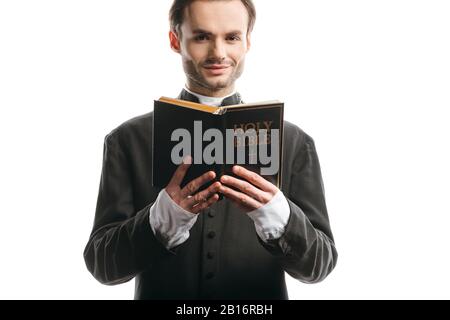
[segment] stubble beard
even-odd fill
[[[230,87],[234,85],[235,81],[241,76],[244,70],[245,61],[244,59],[239,62],[236,67],[234,64],[229,67],[234,69],[227,79],[212,82],[205,78],[201,72],[202,67],[200,65],[197,67],[192,60],[183,59],[183,66],[186,76],[190,82],[197,86],[202,88],[209,92],[213,93]]]

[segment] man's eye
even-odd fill
[[[240,37],[236,36],[232,36],[228,37],[228,40],[235,41],[239,41],[240,39]]]
[[[196,42],[197,41],[201,41],[208,40],[208,36],[206,35],[199,35],[195,37]]]

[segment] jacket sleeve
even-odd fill
[[[171,255],[175,253],[168,250],[155,238],[149,222],[149,210],[153,203],[136,212],[133,199],[133,193],[130,174],[130,170],[126,155],[120,145],[117,130],[106,136],[104,143],[103,164],[93,229],[84,251],[84,258],[88,269],[97,280],[103,284],[112,285],[123,283],[129,281],[139,273],[151,266],[152,262],[163,257]]]
[[[324,189],[319,161],[314,142],[312,138],[306,135],[304,142],[297,152],[292,171],[290,190],[287,198],[290,209],[290,217],[284,233],[279,239],[266,243],[259,239],[260,243],[273,254],[278,257],[285,271],[295,278],[306,283],[314,283],[322,281],[335,267],[338,255],[336,250],[327,212]]]

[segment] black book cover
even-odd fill
[[[224,174],[236,177],[231,170],[233,165],[237,164],[259,174],[279,188],[282,182],[281,172],[283,143],[283,128],[284,104],[279,101],[272,101],[250,104],[244,104],[222,107],[207,106],[191,102],[163,97],[154,103],[153,132],[153,155],[152,182],[153,186],[162,188],[166,187],[179,164],[173,161],[173,152],[179,162],[182,157],[189,155],[193,156],[193,161],[182,183],[181,188],[194,179],[209,171],[215,171],[216,175],[215,180],[202,186],[199,190],[203,190],[219,179]],[[267,156],[263,165],[259,156],[261,147],[265,147],[264,152],[270,159],[273,164],[276,158],[278,170],[273,174],[261,174],[261,168],[271,167],[267,162]],[[242,137],[229,136],[233,132],[241,128],[243,134],[254,128],[256,134],[266,131],[267,135],[260,135],[252,137]],[[278,148],[273,147],[276,153],[272,155],[271,141],[276,138],[276,135],[270,136],[278,130]],[[208,129],[217,129],[221,134],[221,138],[214,134],[208,135]],[[184,146],[190,146],[185,155],[181,151],[182,140]],[[208,154],[213,156],[213,161],[206,159]],[[217,152],[220,145],[223,153]],[[180,133],[184,133],[182,137],[190,139],[182,139]],[[227,133],[226,129],[233,129]],[[241,152],[240,159],[237,155]]]

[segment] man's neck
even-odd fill
[[[216,90],[211,89],[201,86],[198,85],[194,82],[188,78],[185,84],[185,87],[191,92],[193,92],[200,95],[217,98],[229,96],[235,92],[235,83],[233,83],[229,86],[225,88],[221,88]]]
[[[185,90],[198,98],[200,103],[202,104],[214,106],[220,106],[225,98],[229,97],[237,93],[235,90],[229,94],[222,97],[216,97],[208,96],[194,92],[195,91],[189,89],[187,85],[186,84],[185,89]]]

